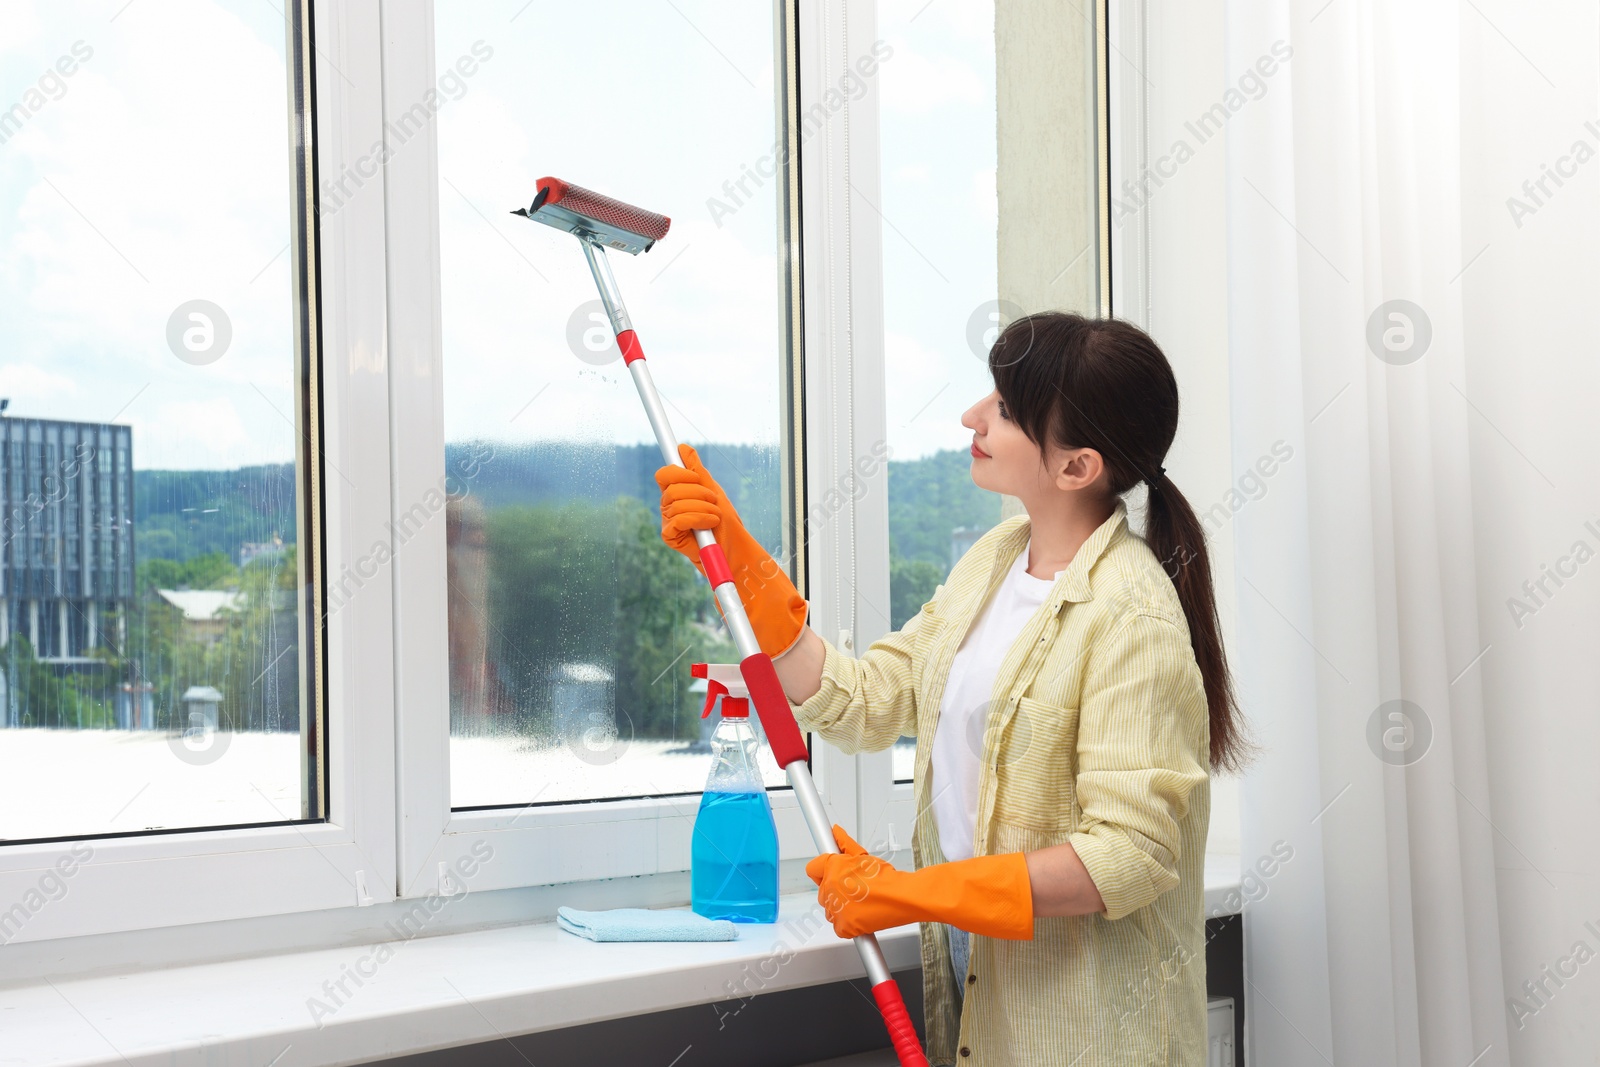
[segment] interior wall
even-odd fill
[[[1079,6],[1051,0],[997,0],[996,9],[998,260],[999,298],[1021,310],[1066,310],[1094,316],[1098,307],[1096,237],[1093,190],[1095,179],[1095,103],[1089,71],[1093,65],[1092,29]]]

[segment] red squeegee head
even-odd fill
[[[659,240],[667,234],[671,221],[669,217],[645,210],[554,177],[542,177],[537,182],[538,194],[534,205],[559,205],[569,211],[653,240]]]

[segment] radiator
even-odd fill
[[[1236,1067],[1234,1001],[1232,997],[1213,997],[1208,999],[1208,1067]]]

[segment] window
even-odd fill
[[[881,73],[882,215],[884,226],[884,360],[889,382],[887,424],[891,623],[896,630],[920,610],[962,553],[1001,518],[1001,498],[976,487],[970,478],[972,432],[960,425],[963,412],[992,389],[985,357],[1001,323],[997,269],[995,18],[992,2],[926,6],[897,0],[881,5],[881,30],[895,50]],[[906,736],[893,749],[894,780],[911,782],[917,739]]]
[[[538,178],[551,175],[671,217],[671,232],[646,254],[608,254],[676,435],[696,447],[756,535],[782,559],[792,545],[800,458],[797,387],[798,167],[779,149],[794,136],[795,21],[783,5],[590,5],[552,33],[547,8],[512,2],[386,10],[385,33],[407,60],[385,65],[385,112],[402,147],[387,161],[389,334],[395,363],[391,417],[407,429],[393,443],[399,730],[400,894],[435,892],[441,865],[488,844],[497,858],[478,873],[475,889],[685,871],[691,827],[709,766],[703,690],[692,683],[691,663],[734,656],[701,578],[660,540],[654,470],[663,463],[633,384],[602,318],[593,281],[577,238],[510,214],[532,202]],[[786,777],[767,761],[766,776],[785,859],[815,854]],[[813,746],[812,771],[822,796],[847,819],[855,803],[856,760]],[[572,47],[573,19],[605,29],[605,77],[596,78],[593,54]]]
[[[270,5],[219,0],[194,6],[13,3],[0,49],[0,111],[0,397],[6,565],[0,585],[0,836],[9,842],[314,819],[323,815],[323,798],[303,769],[319,706],[300,636],[311,575],[301,494],[308,472],[299,444],[316,438],[295,345],[303,303],[292,238],[297,219],[290,40],[284,16]]]
[[[0,941],[39,940],[325,909],[394,899],[393,604],[380,582],[332,609],[323,590],[364,570],[390,515],[382,184],[367,184],[336,209],[317,211],[317,176],[351,174],[383,132],[378,12],[369,6],[295,0],[273,7],[228,0],[172,7],[114,1],[73,5],[11,4],[0,52],[0,302],[0,465],[6,523],[0,578],[0,674],[8,674],[0,722]],[[39,873],[64,864],[72,870],[70,894],[41,895]],[[61,540],[75,512],[80,564],[69,572]],[[228,885],[227,893],[173,892],[183,886]],[[312,109],[332,118],[322,139]]]
[[[435,5],[445,473],[444,523],[447,543],[451,803],[454,808],[699,792],[710,767],[702,693],[691,690],[690,663],[738,661],[706,584],[660,537],[659,490],[651,474],[663,461],[611,332],[577,239],[508,213],[532,200],[536,179],[549,174],[672,217],[670,234],[646,254],[609,256],[677,434],[696,448],[761,541],[780,548],[783,340],[779,327],[778,185],[750,170],[777,139],[773,5],[594,3],[562,17],[604,29],[604,77],[591,50],[556,43],[544,7],[505,2]],[[768,763],[768,784],[783,786],[784,774]]]
[[[823,4],[598,3],[553,23],[545,4],[197,3],[184,9],[111,0],[102,5],[15,4],[3,43],[0,112],[0,399],[0,507],[39,512],[0,541],[0,910],[82,837],[93,850],[70,894],[12,929],[0,911],[0,942],[341,908],[445,891],[468,856],[478,890],[682,873],[708,757],[690,663],[733,656],[700,579],[660,542],[653,471],[661,462],[631,381],[604,326],[578,241],[512,215],[550,174],[673,217],[671,233],[647,255],[609,255],[678,437],[696,446],[758,537],[798,574],[820,632],[847,641],[894,619],[944,576],[954,529],[997,519],[951,490],[949,514],[929,515],[913,497],[945,478],[968,435],[957,422],[986,378],[968,328],[1000,287],[990,156],[972,159],[970,144],[997,140],[993,14],[845,0]],[[829,814],[876,846],[875,801],[896,789],[888,753],[848,757],[813,738],[812,771]],[[783,860],[815,854],[794,795],[767,765]],[[941,121],[968,124],[961,151],[918,153],[917,142],[948,143]],[[173,894],[178,884],[228,884],[228,894]],[[213,146],[174,168],[172,145]],[[944,120],[917,102],[934,91]]]
[[[1003,516],[1003,499],[974,486],[970,474],[971,433],[960,421],[965,410],[993,389],[986,356],[1001,327],[1028,312],[1055,308],[1109,315],[1107,211],[1109,196],[1104,176],[1107,84],[1098,4],[1025,14],[986,2],[930,6],[914,0],[888,0],[880,5],[880,30],[894,47],[894,59],[883,64],[880,130],[882,202],[874,207],[883,227],[884,364],[887,380],[888,506],[891,624],[899,628],[928,600],[959,557]],[[894,781],[911,782],[916,742],[905,737],[893,750]]]

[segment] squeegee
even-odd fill
[[[635,384],[665,463],[682,467],[676,439],[604,252],[608,248],[634,255],[648,251],[669,232],[670,219],[552,177],[539,178],[532,205],[512,212],[578,237],[623,358]],[[724,554],[711,531],[698,529],[695,534],[704,570],[740,654],[739,669],[778,765],[784,769],[819,853],[839,853],[831,823],[809,770],[808,751],[770,657],[762,651],[742,604]],[[901,1067],[929,1067],[902,998],[875,936],[869,933],[854,938]]]

